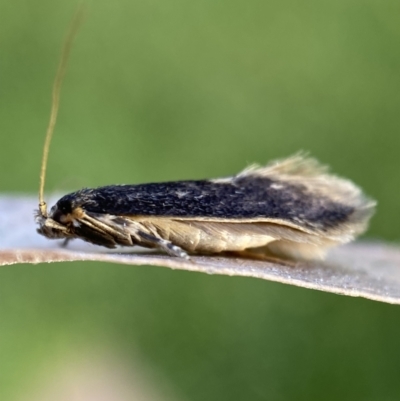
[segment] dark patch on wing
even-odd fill
[[[161,216],[168,217],[203,217],[229,219],[252,218],[269,218],[282,219],[297,224],[301,223],[308,227],[316,227],[322,230],[332,228],[346,221],[354,211],[353,207],[321,197],[317,197],[307,190],[306,186],[299,184],[291,184],[279,182],[266,177],[247,176],[234,178],[231,182],[191,181],[186,181],[133,185],[105,186],[94,189],[83,189],[65,196],[58,201],[56,207],[60,209],[74,208],[79,206],[89,212],[119,215]]]

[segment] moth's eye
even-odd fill
[[[68,214],[72,212],[72,206],[70,201],[64,200],[60,200],[62,201],[57,202],[56,207],[58,210],[59,211],[64,214]]]
[[[66,223],[70,220],[69,215],[70,214],[72,210],[71,203],[68,201],[58,201],[56,205],[52,207],[51,212],[51,218],[61,224]]]

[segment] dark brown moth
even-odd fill
[[[51,239],[79,239],[109,248],[138,245],[163,251],[178,257],[186,257],[190,254],[215,254],[223,252],[251,253],[295,259],[310,259],[323,257],[327,249],[338,244],[347,243],[366,230],[368,221],[374,210],[375,202],[365,196],[361,190],[350,181],[331,174],[314,159],[300,155],[273,162],[264,167],[251,167],[232,177],[208,180],[184,181],[131,185],[111,185],[93,189],[87,188],[65,195],[48,211],[43,195],[45,171],[50,140],[54,127],[58,108],[60,87],[77,22],[75,21],[65,45],[62,58],[53,89],[53,106],[43,155],[39,204],[36,220],[39,226],[37,232]]]

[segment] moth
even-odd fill
[[[38,233],[50,239],[79,239],[109,248],[137,245],[162,251],[174,256],[186,258],[191,254],[218,254],[224,252],[232,252],[244,255],[254,254],[299,260],[321,258],[330,247],[348,242],[365,231],[376,203],[364,195],[360,188],[350,181],[330,174],[327,169],[312,158],[299,154],[283,160],[273,162],[264,167],[251,166],[235,176],[208,180],[181,181],[132,185],[111,185],[92,189],[85,188],[64,196],[48,211],[43,195],[49,145],[57,114],[61,82],[77,23],[75,22],[64,47],[63,54],[53,88],[53,106],[42,159],[41,182],[39,194],[39,209],[36,215]]]

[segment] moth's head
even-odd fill
[[[119,236],[114,237],[112,232],[113,226],[108,230],[104,228],[111,224],[107,216],[98,215],[95,213],[88,214],[85,208],[88,198],[85,194],[91,190],[82,190],[64,196],[47,212],[46,203],[39,203],[39,209],[36,213],[36,221],[39,226],[37,230],[38,233],[50,239],[80,239],[93,244],[104,246],[110,248],[114,248],[118,244],[125,245]],[[132,245],[130,237],[127,244]]]
[[[79,219],[83,213],[82,209],[78,207],[74,207],[70,201],[62,198],[47,212],[47,206],[45,202],[40,204],[36,214],[36,221],[40,227],[37,230],[38,233],[50,239],[69,238],[73,237],[73,227],[76,226]]]

